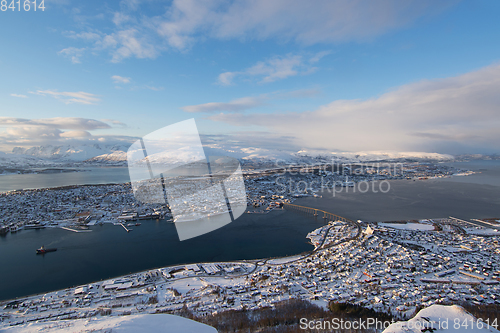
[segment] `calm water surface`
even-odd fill
[[[130,179],[127,167],[82,167],[69,169],[79,169],[84,171],[76,172],[48,173],[46,174],[18,174],[0,175],[0,192],[22,189],[31,189],[46,188],[73,185],[95,184],[118,183],[130,182]]]
[[[435,218],[442,218],[451,216],[464,219],[500,217],[500,161],[471,161],[473,162],[445,163],[458,168],[468,169],[481,172],[470,176],[457,176],[449,178],[424,180],[420,181],[404,180],[396,180],[390,181],[390,190],[386,193],[374,193],[370,191],[361,193],[350,188],[345,188],[339,193],[330,193],[324,192],[322,198],[314,198],[310,197],[298,199],[295,203],[306,206],[310,206],[323,209],[354,220],[373,221],[384,221]]]
[[[282,210],[277,210],[267,214],[245,214],[231,224],[203,236],[180,242],[173,223],[160,220],[144,220],[140,226],[132,227],[133,231],[127,233],[122,227],[109,224],[92,227],[93,232],[77,233],[62,229],[24,230],[0,238],[0,299],[8,299],[30,294],[46,292],[154,268],[184,263],[223,261],[245,259],[253,259],[297,254],[314,249],[305,238],[308,232],[323,225],[322,219],[316,220],[307,216]],[[49,247],[55,247],[59,250],[43,255],[36,255],[34,251],[42,245]]]

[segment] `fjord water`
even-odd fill
[[[369,191],[362,193],[354,188],[339,188],[337,193],[329,192],[324,192],[322,198],[314,198],[308,197],[299,199],[294,203],[326,210],[331,212],[354,220],[371,221],[389,221],[436,218],[446,218],[451,216],[463,219],[482,218],[500,218],[500,159],[490,161],[480,161],[445,163],[443,164],[461,169],[469,169],[478,173],[468,176],[454,176],[450,178],[445,178],[422,180],[395,180],[389,181],[390,189],[387,193]],[[385,186],[381,188],[385,191]]]
[[[140,271],[177,264],[188,263],[254,259],[297,254],[314,249],[305,238],[309,231],[316,229],[324,224],[322,219],[316,220],[307,216],[282,210],[277,210],[267,214],[244,214],[234,222],[222,228],[202,236],[180,242],[174,224],[161,220],[143,220],[141,226],[133,226],[131,232],[127,233],[122,227],[110,224],[98,225],[91,227],[92,232],[77,233],[58,228],[37,230],[26,230],[0,237],[0,300],[65,288]],[[36,256],[35,250],[42,245],[48,248],[56,247],[58,251]]]
[[[67,168],[74,170],[79,170],[79,172],[46,173],[20,174],[8,174],[0,175],[0,192],[24,189],[32,189],[47,188],[74,185],[97,184],[122,183],[130,182],[128,167],[82,167],[78,168],[74,168]]]

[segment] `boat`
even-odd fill
[[[142,224],[140,223],[136,223],[135,226],[140,226]]]
[[[13,233],[20,231],[23,228],[20,226],[15,224],[10,227],[10,232]]]
[[[24,226],[24,229],[43,229],[46,227],[43,225],[28,224]]]
[[[44,254],[48,252],[53,252],[57,251],[57,248],[46,248],[42,245],[39,249],[36,250],[36,254]]]

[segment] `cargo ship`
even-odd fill
[[[57,248],[46,248],[43,246],[40,247],[40,248],[36,250],[36,254],[44,254],[48,252],[52,252],[57,251]]]

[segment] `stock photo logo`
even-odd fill
[[[161,128],[148,134],[134,143],[127,151],[128,168],[134,196],[139,202],[150,204],[168,204],[170,208],[180,241],[203,235],[231,223],[244,213],[247,203],[245,186],[240,164],[237,159],[224,156],[205,156],[194,118]]]

